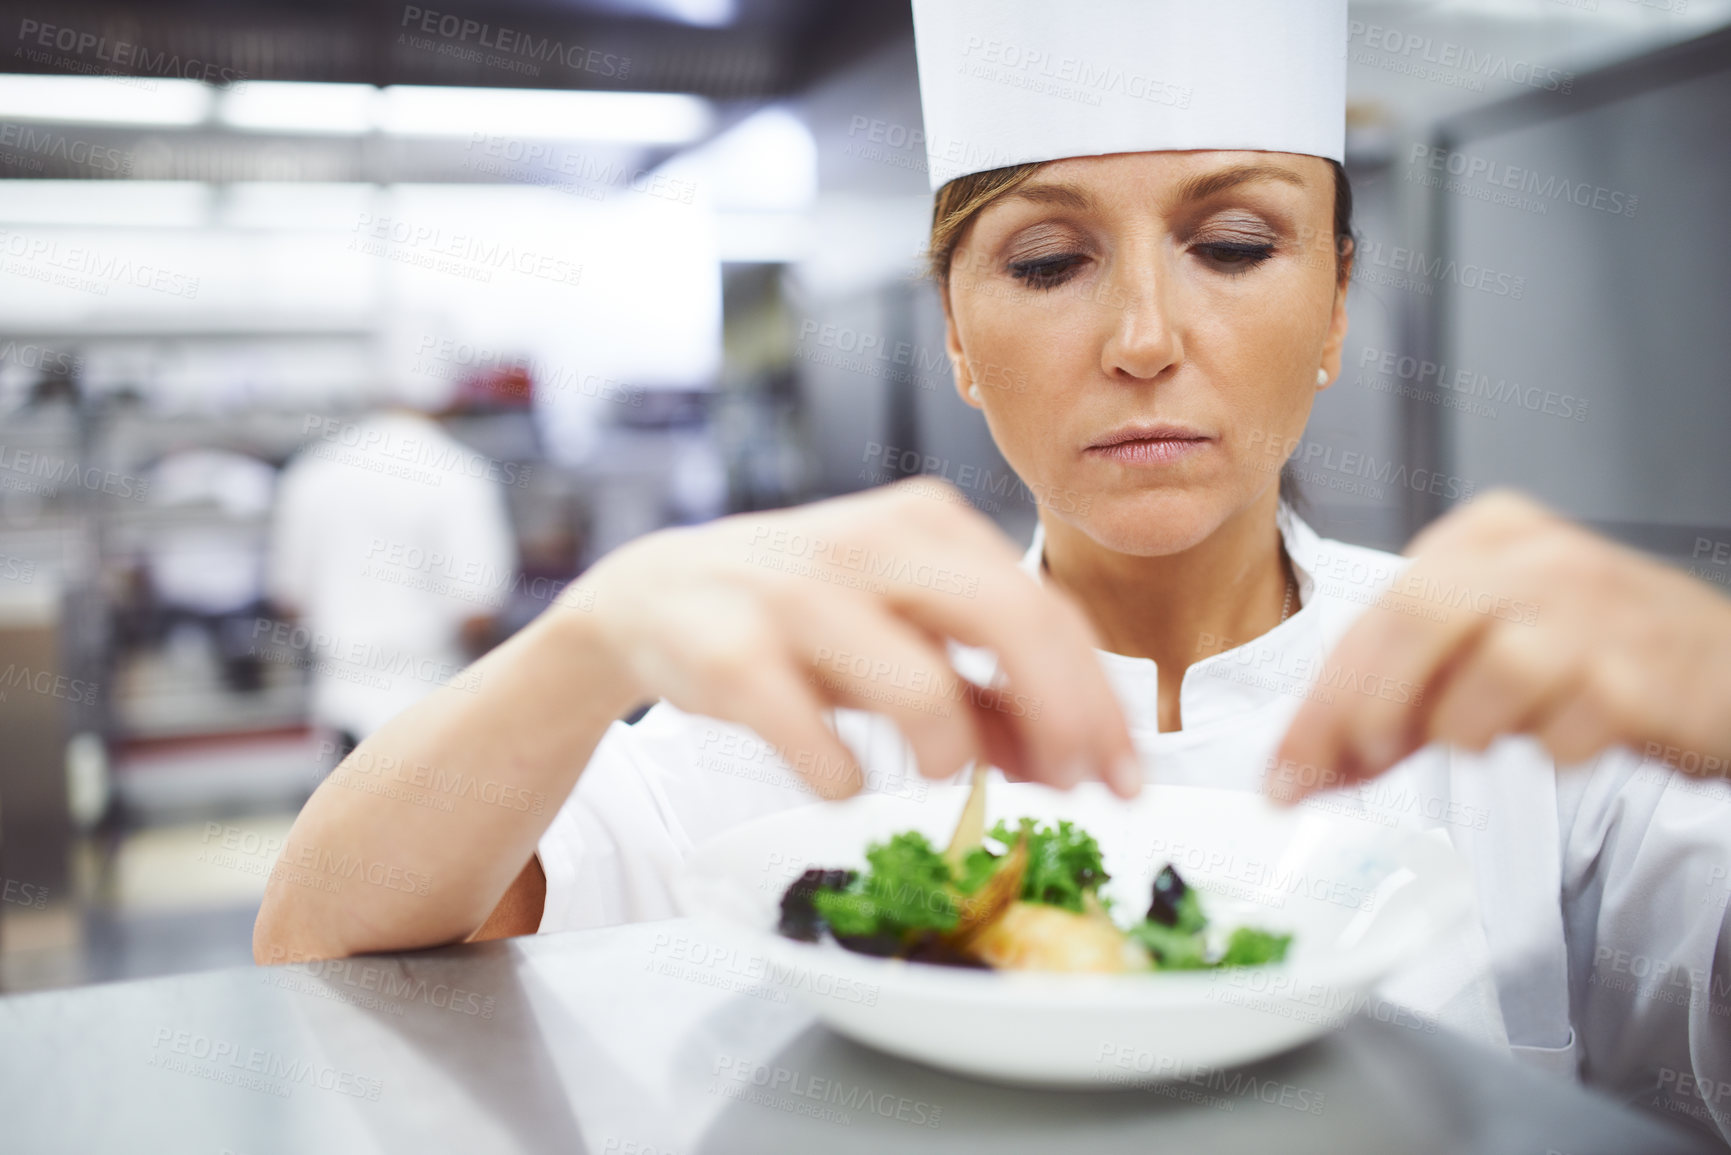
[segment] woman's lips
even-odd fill
[[[1197,453],[1211,444],[1213,439],[1191,430],[1169,427],[1126,428],[1109,435],[1085,450],[1086,454],[1130,465],[1166,465]]]

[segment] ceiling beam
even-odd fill
[[[122,4],[97,0],[0,0],[0,68],[15,72],[207,79],[220,82],[246,79],[695,93],[717,99],[764,99],[792,94],[820,74],[908,30],[908,5],[898,0],[760,0],[744,5],[740,18],[727,27],[710,28],[525,2],[342,0],[227,2],[175,0]]]

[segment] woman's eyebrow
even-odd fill
[[[1178,186],[1175,199],[1178,204],[1206,199],[1245,183],[1264,180],[1276,180],[1303,188],[1309,186],[1304,177],[1286,168],[1273,165],[1247,164],[1189,177]],[[1012,190],[1010,197],[1085,211],[1092,209],[1095,204],[1094,198],[1085,190],[1075,185],[1049,182],[1027,182]]]
[[[1026,183],[1017,187],[1008,196],[1085,211],[1094,207],[1094,199],[1085,190],[1073,185],[1054,183]]]
[[[1177,204],[1206,199],[1245,183],[1263,180],[1278,180],[1303,188],[1308,186],[1304,178],[1291,170],[1277,166],[1252,164],[1233,167],[1188,178],[1179,185],[1176,198]]]

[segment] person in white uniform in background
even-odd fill
[[[151,588],[173,635],[175,625],[196,623],[206,632],[229,689],[245,693],[260,688],[261,676],[253,638],[264,598],[264,554],[261,537],[247,522],[270,512],[277,476],[276,468],[253,456],[230,450],[199,447],[169,452],[151,471],[150,502],[158,508],[189,511],[188,519],[177,518],[152,532],[143,549]],[[214,521],[207,515],[212,506],[221,511],[225,521]]]
[[[298,818],[287,847],[361,854],[431,878],[426,897],[371,887],[337,893],[272,881],[254,933],[260,961],[404,948],[673,916],[672,882],[695,843],[749,816],[867,789],[911,792],[982,757],[1011,776],[1065,786],[1096,778],[1131,796],[1147,767],[1161,782],[1325,796],[1311,803],[1449,837],[1477,876],[1481,916],[1431,972],[1397,976],[1386,996],[1532,1062],[1731,1135],[1730,1105],[1700,1091],[1731,1081],[1731,949],[1725,921],[1731,814],[1722,761],[1731,737],[1731,602],[1507,494],[1458,510],[1420,538],[1418,563],[1320,538],[1280,501],[1277,470],[1339,366],[1353,245],[1343,169],[1345,0],[1090,1],[914,0],[920,75],[935,204],[931,256],[944,303],[957,388],[1041,506],[1034,541],[1021,552],[949,485],[924,478],[813,505],[650,534],[603,557],[544,616],[477,664],[477,692],[442,691],[387,725],[356,752],[498,783],[547,802],[527,810],[463,799],[450,811],[322,787]],[[1115,80],[1091,103],[1014,65],[1032,51]],[[617,719],[645,701],[655,705],[633,726]]]
[[[516,551],[497,463],[454,439],[429,413],[446,403],[443,383],[398,385],[391,407],[354,419],[308,418],[308,442],[283,472],[272,529],[268,584],[271,602],[291,624],[262,630],[257,642],[264,653],[311,668],[311,716],[344,754],[402,710],[453,679],[483,648],[493,614],[503,605],[516,573]]]

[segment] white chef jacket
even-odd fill
[[[279,487],[268,576],[269,594],[297,612],[302,628],[261,634],[267,656],[310,668],[313,721],[363,738],[435,688],[462,675],[467,659],[459,638],[463,620],[488,615],[503,604],[517,576],[515,547],[497,464],[454,439],[430,418],[409,411],[388,411],[353,422],[326,422],[285,471]]]
[[[1309,803],[1367,814],[1391,826],[1441,831],[1471,864],[1480,898],[1479,920],[1433,957],[1384,984],[1383,996],[1537,1064],[1731,1138],[1731,937],[1725,920],[1731,859],[1731,787],[1691,779],[1619,749],[1562,772],[1533,740],[1511,736],[1480,755],[1438,746],[1423,749],[1375,781]],[[744,726],[687,713],[661,700],[634,725],[613,722],[537,848],[548,883],[541,932],[671,917],[677,913],[672,888],[692,847],[736,822],[815,798],[762,740]],[[1135,746],[1161,783],[1255,790],[1303,695],[1331,693],[1411,694],[1421,688],[1382,684],[1369,672],[1323,667],[1322,662],[1351,622],[1408,563],[1398,556],[1322,538],[1284,507],[1279,526],[1299,580],[1300,609],[1270,632],[1188,666],[1181,690],[1182,731],[1158,732],[1157,666],[1149,659],[1095,651],[1123,708]],[[868,789],[917,795],[923,790],[910,750],[889,718],[837,708],[831,722],[865,767]],[[983,683],[990,675],[990,654],[952,645],[957,670]],[[1040,581],[1044,535],[1038,527],[1021,565]]]

